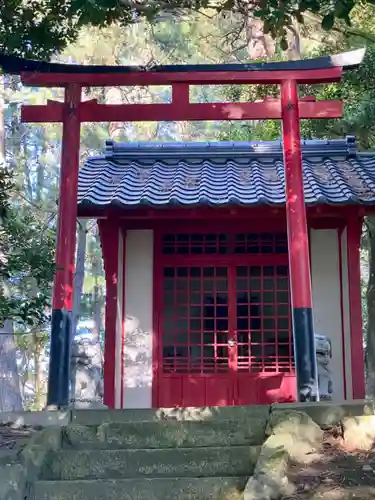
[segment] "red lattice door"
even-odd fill
[[[159,319],[159,344],[158,407],[256,404],[293,399],[294,391],[293,349],[291,335],[288,277],[288,270],[285,256],[276,255],[276,264],[272,264],[273,258],[259,259],[259,255],[253,255],[254,265],[238,265],[249,261],[249,245],[241,247],[238,243],[238,237],[221,235],[200,235],[202,245],[193,242],[199,240],[198,235],[184,235],[181,239],[187,246],[176,245],[176,235],[172,241],[178,257],[172,250],[163,267],[162,288],[162,313]],[[238,245],[230,246],[231,239]],[[269,260],[267,265],[260,262]]]
[[[236,293],[236,363],[237,381],[236,404],[251,404],[255,403],[247,388],[248,380],[256,381],[256,390],[255,395],[257,404],[265,404],[275,402],[295,401],[296,384],[294,370],[294,359],[289,295],[288,265],[283,265],[261,265],[239,266],[235,267]]]

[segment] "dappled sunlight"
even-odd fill
[[[126,315],[125,324],[124,353],[124,387],[151,387],[152,383],[152,332],[142,330],[139,319],[133,316]]]
[[[158,419],[162,420],[167,419],[182,421],[186,420],[193,421],[201,421],[210,419],[215,417],[215,415],[219,412],[219,408],[211,407],[189,407],[187,408],[162,408],[158,409],[156,414]]]

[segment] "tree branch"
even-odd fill
[[[332,27],[332,31],[348,36],[354,36],[362,38],[375,44],[375,36],[362,30],[358,28],[352,27],[345,25],[336,24]],[[320,25],[322,21],[322,16],[318,15],[308,12],[303,16]]]

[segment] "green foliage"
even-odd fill
[[[61,50],[70,42],[75,41],[82,26],[93,26],[104,27],[116,22],[126,27],[144,18],[149,20],[162,19],[173,16],[180,17],[190,11],[197,11],[201,9],[212,8],[219,12],[227,12],[234,13],[246,18],[250,12],[264,21],[264,31],[275,37],[281,37],[281,47],[284,51],[286,47],[287,28],[296,20],[301,23],[304,21],[304,13],[311,12],[319,16],[324,29],[331,30],[336,19],[349,24],[351,11],[357,5],[372,4],[371,0],[313,0],[254,0],[251,4],[246,0],[136,0],[22,0],[3,0],[0,12],[0,51],[21,56],[40,58],[49,58]]]
[[[49,305],[50,290],[54,273],[54,233],[49,227],[41,231],[40,220],[35,213],[31,212],[27,215],[21,216],[14,210],[9,210],[8,216],[0,230],[0,237],[4,258],[0,268],[0,280],[3,286],[3,292],[0,296],[0,324],[6,319],[11,318],[17,322],[29,328],[42,327],[46,322],[46,315]]]
[[[4,220],[6,216],[9,209],[10,204],[9,199],[9,193],[13,186],[13,177],[11,172],[4,166],[0,166],[0,225]]]

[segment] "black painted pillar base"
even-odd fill
[[[47,406],[67,407],[69,403],[70,381],[71,333],[71,312],[66,310],[54,309],[52,312],[52,319],[50,343],[50,351],[49,370],[48,385]]]
[[[296,366],[297,386],[297,397],[300,402],[314,401],[318,400],[317,366],[312,308],[293,308],[293,315],[294,350]]]

